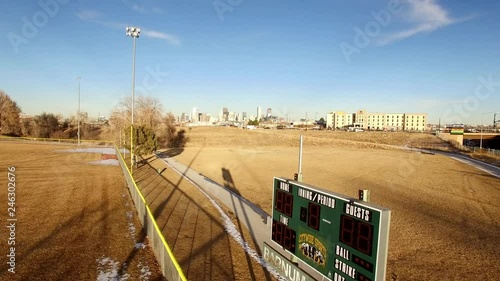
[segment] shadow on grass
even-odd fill
[[[165,169],[152,167],[152,163],[158,159],[148,158],[147,162],[134,171],[134,176],[138,185],[146,200],[163,235],[173,251],[184,273],[189,280],[236,280],[236,274],[232,265],[235,263],[231,250],[230,237],[221,221],[219,216],[213,215],[206,210],[206,205],[192,194],[185,191],[180,186],[185,177],[180,176],[176,182],[171,181],[162,173]],[[171,157],[182,153],[183,149],[173,149],[157,154],[160,157]],[[203,146],[189,163],[188,170],[202,150]]]
[[[157,153],[158,157],[163,158],[167,158],[174,157],[181,154],[184,150],[184,148],[171,148],[169,149],[168,149],[159,153]],[[155,157],[154,155],[151,157]]]
[[[231,193],[231,199],[234,212],[235,210],[236,220],[238,225],[238,229],[244,240],[244,233],[242,225],[239,219],[245,219],[247,227],[249,225],[249,231],[254,245],[259,245],[255,236],[255,230],[253,229],[249,219],[242,202],[239,198],[235,198],[234,194],[241,198],[241,194],[237,188],[234,181],[232,176],[230,170],[225,168],[221,168],[223,180],[224,180],[224,187],[228,189]],[[251,280],[256,280],[253,268],[251,259],[247,252],[245,253],[246,261],[250,270]],[[266,280],[271,280],[271,276],[267,270],[264,270]],[[238,214],[238,208],[236,208],[236,204],[238,204],[243,213],[242,215]],[[254,247],[260,256],[262,256],[262,254],[259,247]]]

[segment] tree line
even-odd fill
[[[167,148],[182,147],[187,143],[188,139],[185,129],[179,129],[175,126],[176,121],[174,115],[170,113],[164,114],[162,104],[155,98],[144,96],[138,96],[134,104],[134,126],[132,132],[134,144],[134,151],[139,154],[151,153],[159,148]],[[8,136],[20,136],[42,138],[76,139],[78,135],[78,121],[74,118],[70,119],[50,113],[44,112],[33,117],[21,118],[22,111],[19,105],[3,91],[0,90],[0,134]],[[123,99],[111,112],[108,126],[99,126],[80,122],[80,136],[82,140],[88,139],[99,140],[111,140],[123,147],[130,148],[131,116],[132,106],[131,97]]]

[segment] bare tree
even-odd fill
[[[147,126],[157,131],[162,121],[161,118],[163,110],[163,107],[158,98],[156,98],[145,96],[140,96],[136,98],[134,105],[134,125],[143,126]],[[110,123],[118,126],[131,123],[131,111],[132,105],[130,97],[126,97],[121,101],[119,105],[114,108],[111,114]]]
[[[21,109],[5,92],[0,90],[0,134],[21,136],[21,124],[20,119]]]
[[[33,136],[33,134],[34,122],[32,118],[26,118],[22,120],[21,125],[21,130],[22,136]]]
[[[140,96],[137,100],[135,104],[135,114],[137,114],[138,120],[138,124],[143,126],[147,126],[156,130],[157,130],[161,122],[161,116],[163,111],[163,107],[159,100],[160,99],[144,96]]]
[[[145,96],[137,96],[134,105],[134,127],[138,128],[142,126],[143,127],[151,128],[157,136],[160,132],[162,127],[162,117],[163,107],[158,98],[156,98]],[[125,97],[112,111],[109,122],[111,126],[105,133],[109,139],[115,140],[118,143],[121,139],[122,143],[130,142],[130,132],[132,100],[131,97]]]

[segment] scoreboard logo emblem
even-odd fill
[[[299,245],[300,253],[305,257],[313,261],[318,265],[324,267],[326,266],[327,251],[322,242],[316,237],[310,234],[301,234],[298,241]]]

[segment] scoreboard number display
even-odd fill
[[[273,187],[273,206],[271,240],[304,262],[329,279],[337,281],[348,281],[352,280],[367,281],[378,281],[385,280],[387,258],[390,218],[390,210],[376,205],[358,200],[285,178],[275,177]]]

